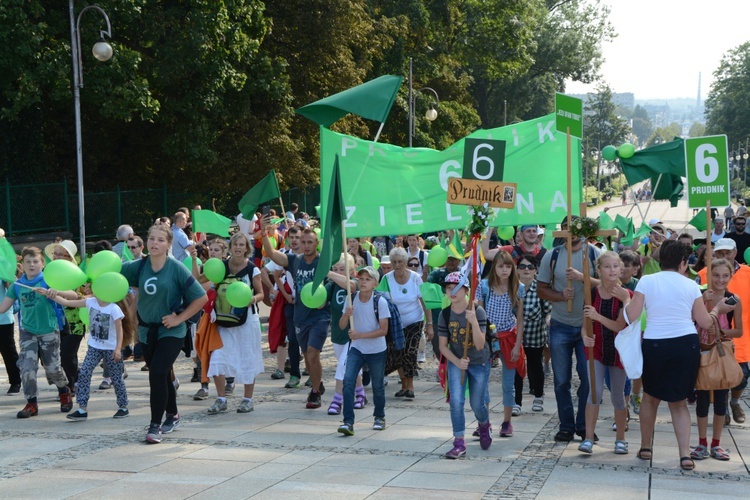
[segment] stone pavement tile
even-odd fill
[[[571,498],[584,496],[586,491],[595,491],[595,498],[615,499],[620,498],[648,498],[649,475],[642,472],[632,472],[624,470],[613,471],[608,468],[603,469],[563,467],[556,467],[549,476],[540,492],[538,498]]]
[[[447,498],[459,498],[463,500],[478,500],[484,497],[484,493],[477,492],[473,493],[463,491],[459,494],[453,493],[447,496],[445,491],[437,489],[428,489],[424,488],[419,490],[418,495],[418,499],[427,500],[433,499],[438,500],[444,500]],[[415,496],[414,490],[410,488],[405,488],[386,486],[373,493],[369,498],[375,500],[400,500]]]
[[[338,499],[344,500],[363,499],[367,498],[379,488],[377,486],[325,483],[292,481],[288,481],[280,482],[269,488],[268,488],[257,494],[257,498],[270,499],[291,500],[295,499],[306,500],[315,500],[319,499],[323,500]]]
[[[671,477],[655,475],[652,479],[651,486],[651,499],[676,499],[683,500],[687,495],[695,498],[704,496],[708,498],[738,498],[747,493],[746,481],[722,480],[708,480],[704,477],[690,477],[691,472],[687,472],[680,477]]]
[[[326,483],[350,485],[383,486],[401,473],[401,470],[388,470],[380,468],[375,468],[369,469],[356,467],[338,466],[334,467],[321,463],[309,467],[290,477],[288,481],[304,483]],[[386,461],[389,457],[381,457],[381,460]]]
[[[419,497],[422,489],[429,490],[431,489],[436,490],[484,493],[494,484],[497,479],[496,477],[458,473],[454,474],[443,472],[439,473],[429,472],[416,472],[406,471],[395,478],[385,486],[392,487],[410,488],[414,495]]]
[[[239,476],[206,489],[190,498],[197,500],[213,500],[217,499],[226,500],[243,500],[263,491],[276,484],[279,481],[275,479],[265,479],[251,478],[243,476]]]
[[[62,499],[80,495],[104,485],[108,485],[129,475],[124,473],[101,471],[61,471],[57,469],[43,469],[9,479],[0,482],[0,494],[3,498],[56,499]]]
[[[302,445],[308,445],[321,437],[331,434],[336,432],[336,426],[322,425],[319,421],[302,419],[289,419],[268,425],[259,429],[254,432],[245,433],[237,437],[234,441],[245,443],[258,443],[293,446]]]
[[[222,479],[226,479],[238,476],[260,465],[260,463],[252,462],[207,460],[180,458],[179,458],[157,465],[148,469],[140,474],[146,476],[157,475],[182,477],[184,476],[196,479],[207,479],[211,481]]]
[[[588,493],[590,493],[598,500],[625,500],[654,499],[654,496],[649,497],[647,486],[641,488],[629,486],[624,486],[603,490],[590,485]],[[586,495],[587,491],[580,484],[568,483],[551,483],[547,482],[535,498],[538,500],[558,500],[564,498],[580,498]]]
[[[62,465],[62,468],[71,469],[102,471],[141,472],[157,465],[191,453],[205,447],[201,445],[168,443],[168,435],[160,445],[148,445],[144,443],[133,443],[108,449],[76,459]]]
[[[450,429],[450,413],[447,409],[447,405],[443,408],[445,409],[441,410],[434,408],[418,409],[418,410],[398,421],[399,424],[404,425],[408,425],[421,426],[426,424],[432,426],[438,426],[445,425]],[[467,420],[473,420],[473,414],[467,411],[466,416]],[[386,406],[386,412],[388,412],[388,408]]]
[[[286,451],[278,450],[258,449],[242,447],[232,447],[215,445],[210,447],[206,447],[185,455],[181,458],[188,459],[207,460],[264,463],[275,459],[287,453]]]
[[[407,469],[408,472],[423,472],[443,474],[451,474],[461,476],[465,474],[481,476],[488,476],[496,479],[508,469],[510,462],[504,462],[493,460],[473,460],[469,459],[455,460],[450,460],[439,457],[433,455],[424,457]],[[387,460],[391,460],[390,456]]]
[[[305,466],[309,466],[317,463],[331,456],[332,452],[322,451],[300,450],[293,450],[269,462],[272,464],[285,464]]]
[[[140,473],[81,493],[76,498],[98,500],[103,498],[119,500],[129,500],[135,498],[153,498],[157,495],[160,500],[181,500],[192,496],[205,490],[220,480],[208,481],[203,478],[190,478],[182,475],[178,476],[170,475],[151,475]]]
[[[84,439],[58,439],[46,437],[13,437],[0,441],[0,466],[4,467],[8,465],[48,454],[54,454],[77,446],[88,442]]]
[[[395,449],[399,451],[410,452],[424,452],[429,453],[434,451],[441,446],[450,435],[449,429],[444,427],[434,427],[424,426],[420,427],[395,425],[386,428],[385,430],[374,433],[371,437],[362,441],[359,446],[364,449],[389,450]]]
[[[337,453],[317,463],[321,466],[332,467],[346,467],[358,469],[369,469],[402,471],[407,469],[421,459],[417,456],[399,455],[390,454],[387,456],[380,454],[365,454]]]

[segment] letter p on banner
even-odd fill
[[[716,135],[685,139],[684,143],[686,172],[688,192],[688,203],[690,208],[704,208],[709,200],[712,207],[728,206],[730,202],[730,194],[727,139],[726,135]]]

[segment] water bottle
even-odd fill
[[[499,339],[497,336],[496,327],[494,324],[490,324],[489,327],[490,331],[491,345],[492,352],[500,352],[500,344]]]

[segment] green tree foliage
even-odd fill
[[[653,132],[654,129],[653,124],[646,110],[639,105],[636,105],[632,117],[632,129],[633,133],[637,138],[639,146],[646,143]]]
[[[750,135],[750,123],[746,118],[750,110],[750,42],[746,42],[726,53],[714,73],[714,81],[705,104],[706,128],[706,133],[710,135],[717,134],[726,134],[730,144],[743,140]]]
[[[682,126],[678,123],[672,123],[665,127],[657,127],[648,140],[646,146],[649,147],[654,145],[672,141],[676,137],[680,137],[682,134]]]
[[[627,140],[630,130],[626,121],[616,114],[616,107],[612,99],[612,90],[607,84],[599,84],[596,94],[589,94],[589,98],[584,107],[584,128],[586,141],[588,145],[599,150],[608,145],[618,147]],[[595,176],[598,181],[601,171],[601,162],[597,162]]]
[[[706,135],[706,127],[703,123],[695,122],[690,126],[688,136],[691,137],[700,137]]]

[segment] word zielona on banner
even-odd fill
[[[567,212],[566,187],[566,136],[555,130],[555,115],[551,114],[541,118],[494,129],[479,130],[442,151],[425,148],[407,148],[364,140],[334,132],[321,126],[321,204],[325,206],[335,155],[339,155],[342,195],[346,208],[346,231],[348,237],[408,234],[466,227],[469,217],[466,206],[446,202],[451,178],[463,178],[464,171],[473,171],[477,180],[493,171],[493,180],[515,185],[515,208],[496,209],[497,217],[493,222],[494,226],[558,223]],[[580,139],[573,139],[572,183],[579,188],[573,190],[573,208],[580,203]],[[488,146],[504,140],[504,149]],[[494,157],[501,149],[505,158]]]

